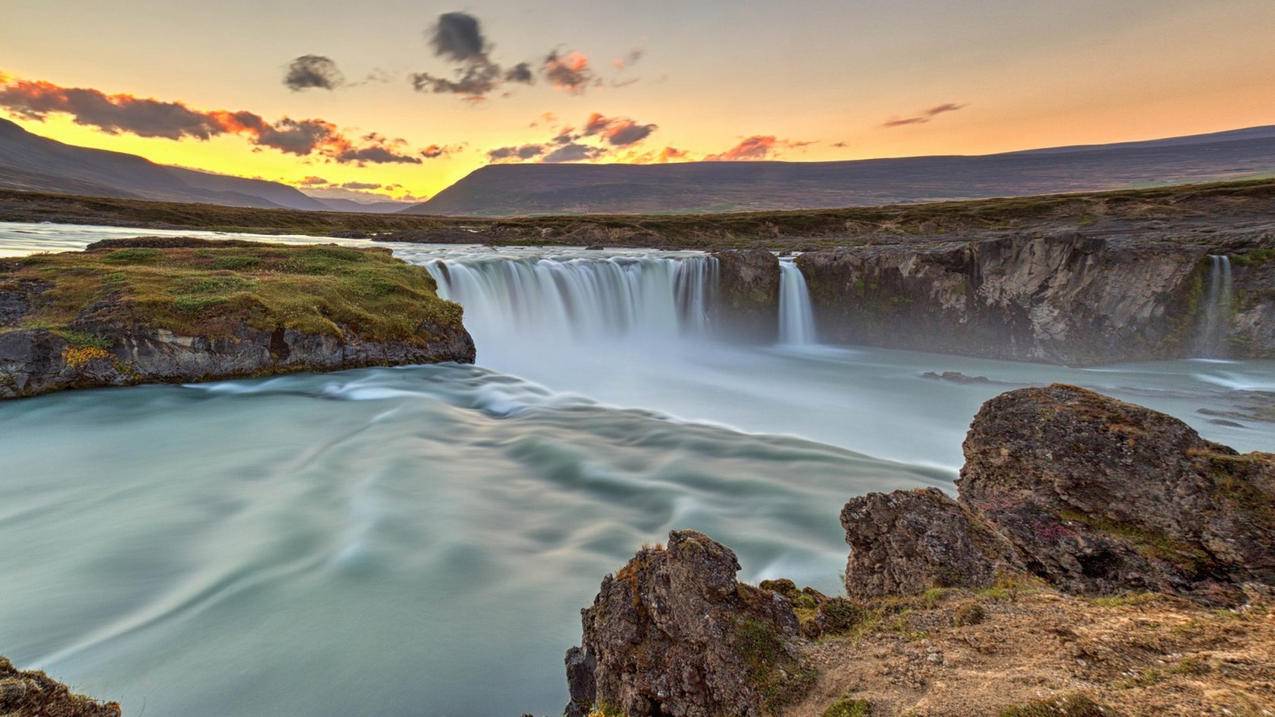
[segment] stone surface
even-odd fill
[[[19,671],[6,659],[0,656],[0,715],[7,717],[120,717],[121,711],[117,703],[103,703],[72,693],[67,687],[39,671]]]
[[[861,598],[914,594],[936,587],[957,587],[980,588],[992,585],[1001,573],[1020,569],[1011,545],[980,518],[936,488],[887,493],[873,493],[852,499],[842,508],[841,519],[851,550],[846,569],[845,582],[848,596]]]
[[[604,707],[632,717],[710,717],[718,715],[760,716],[786,697],[790,690],[800,692],[812,675],[797,662],[791,643],[799,629],[791,604],[775,592],[738,583],[735,578],[739,565],[734,552],[695,531],[671,532],[668,547],[645,547],[619,572],[604,579],[592,607],[582,611],[583,645],[568,652],[567,663],[572,702],[566,710],[569,715],[588,714],[592,707]]]
[[[1204,440],[1192,429],[1175,418],[1073,386],[1054,385],[1007,392],[985,403],[976,416],[964,444],[966,461],[958,483],[962,503],[982,516],[1015,545],[1029,570],[1064,590],[1086,593],[1145,590],[1181,593],[1222,602],[1238,600],[1242,583],[1275,584],[1275,455],[1239,454],[1227,447]]]
[[[769,343],[778,338],[778,313],[780,270],[778,258],[770,252],[763,249],[733,249],[713,253],[718,262],[719,282],[716,304],[712,309],[712,321],[717,331],[728,338]]]

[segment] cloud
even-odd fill
[[[290,90],[299,91],[310,88],[333,90],[344,84],[344,78],[336,64],[332,59],[319,55],[304,55],[296,58],[290,63],[283,82]]]
[[[639,62],[644,55],[644,50],[640,48],[634,48],[621,57],[613,58],[612,63],[613,67],[618,71],[623,71]]]
[[[442,145],[432,144],[418,151],[420,156],[429,159],[434,159],[461,152],[464,149],[464,145]]]
[[[96,89],[62,87],[46,82],[11,79],[0,86],[0,105],[18,117],[41,122],[50,114],[67,114],[78,124],[95,128],[110,134],[127,133],[151,138],[208,140],[216,136],[231,135],[243,137],[253,145],[299,156],[317,155],[333,161],[347,163],[421,163],[420,158],[375,134],[366,135],[359,145],[332,123],[319,119],[294,119],[286,116],[272,123],[249,111],[197,110],[182,103],[135,97],[127,94],[108,95]]]
[[[640,124],[631,119],[622,117],[608,118],[596,112],[591,115],[586,123],[584,131],[584,136],[600,135],[605,138],[608,143],[614,146],[627,146],[643,140],[658,128],[656,124]]]
[[[584,144],[573,142],[558,147],[539,160],[543,163],[553,163],[572,162],[595,159],[605,154],[606,150],[602,148]]]
[[[303,178],[298,185],[308,187],[329,185],[329,181],[321,177],[311,175]]]
[[[436,55],[458,62],[471,62],[477,60],[486,60],[488,48],[486,39],[481,30],[481,23],[475,16],[462,12],[448,12],[440,15],[436,23],[427,31],[427,35]]]
[[[541,67],[541,72],[554,88],[573,94],[582,94],[590,84],[596,84],[597,80],[590,66],[587,56],[575,50],[562,55],[557,50],[553,50],[545,58]]]
[[[528,84],[534,83],[534,74],[529,62],[520,62],[510,68],[505,72],[504,79],[509,82]]]
[[[704,161],[751,161],[767,159],[776,154],[778,149],[800,149],[815,143],[811,141],[803,141],[780,139],[773,135],[755,135],[746,138],[733,147],[720,153],[705,156]]]
[[[664,163],[687,158],[689,154],[687,151],[678,149],[670,146],[665,146],[657,156],[656,161],[660,163]]]
[[[418,91],[424,92],[461,94],[473,99],[481,99],[497,87],[501,81],[501,71],[498,65],[490,63],[475,63],[456,70],[456,79],[452,80],[422,72],[410,75],[412,86]]]
[[[379,183],[359,182],[346,182],[335,186],[339,188],[351,190],[371,190],[380,189],[384,186]]]
[[[537,144],[527,144],[519,146],[509,146],[493,149],[488,151],[489,160],[494,162],[526,160],[541,156],[545,151],[545,147]]]
[[[897,117],[885,121],[882,126],[887,128],[926,123],[930,122],[933,118],[941,114],[957,111],[967,106],[966,104],[950,103],[945,103],[931,107],[911,116],[901,118]]]

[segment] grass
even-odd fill
[[[998,717],[1106,717],[1112,713],[1084,695],[1074,693],[1004,708],[1000,712]]]
[[[832,704],[822,713],[822,717],[871,717],[872,713],[871,703],[865,700],[846,697],[842,697]]]
[[[261,330],[292,329],[308,333],[382,341],[426,342],[429,338],[420,334],[421,325],[447,327],[460,324],[461,307],[438,298],[434,281],[424,269],[394,259],[388,250],[379,248],[356,249],[327,245],[302,247],[267,244],[218,246],[218,242],[193,240],[156,247],[108,243],[102,248],[83,252],[35,255],[17,260],[11,279],[31,278],[52,284],[18,328],[43,328],[60,334],[76,350],[67,360],[109,348],[111,343],[84,326],[141,324],[181,335],[218,337],[231,336],[244,324]],[[128,244],[146,240],[125,240]]]
[[[803,698],[814,684],[817,676],[814,669],[799,662],[789,654],[782,638],[773,624],[752,618],[743,618],[736,623],[734,633],[734,645],[747,667],[749,681],[762,697],[767,711],[773,713]]]
[[[509,245],[579,245],[595,243],[663,248],[715,248],[749,246],[804,249],[852,243],[875,243],[885,238],[904,239],[983,230],[1019,230],[1044,221],[1086,227],[1102,219],[1131,221],[1257,212],[1275,196],[1275,179],[1006,198],[812,210],[656,215],[605,215],[474,218],[395,214],[387,215],[246,208],[0,190],[0,221],[46,221],[180,229],[184,228],[274,234],[298,234],[451,243],[485,243]],[[1237,262],[1269,260],[1261,250],[1247,253]],[[220,268],[242,269],[238,256]]]

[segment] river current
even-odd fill
[[[1208,437],[1244,450],[1275,448],[1272,425],[1242,420],[1224,426],[1199,410],[1233,411],[1240,390],[1275,390],[1275,362],[1173,361],[1082,369],[818,344],[798,286],[784,286],[785,341],[773,347],[715,342],[703,310],[714,290],[714,263],[694,253],[391,245],[399,256],[430,268],[445,295],[461,302],[479,350],[477,366],[437,365],[199,384],[71,392],[0,404],[0,652],[21,666],[45,669],[84,692],[121,701],[127,714],[214,716],[396,714],[471,716],[559,713],[566,699],[562,652],[579,638],[579,616],[604,574],[616,570],[641,544],[659,542],[674,528],[699,528],[737,551],[746,581],[783,576],[835,593],[846,554],[837,512],[847,497],[869,491],[932,485],[951,489],[967,424],[983,400],[1012,387],[1066,380],[1177,415]],[[77,249],[98,238],[182,232],[0,223],[0,256]],[[954,383],[924,376],[944,370],[988,378],[988,383]],[[307,237],[261,237],[273,241],[315,242]]]

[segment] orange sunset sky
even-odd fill
[[[60,0],[0,0],[0,113],[34,133],[70,143],[134,153],[157,162],[275,180],[312,189],[324,187],[404,198],[426,197],[492,161],[636,162],[751,159],[810,161],[924,154],[976,154],[1032,147],[1133,140],[1275,123],[1275,2],[1268,0],[875,1],[521,2],[494,0],[456,6],[402,1],[295,0],[195,2]]]

